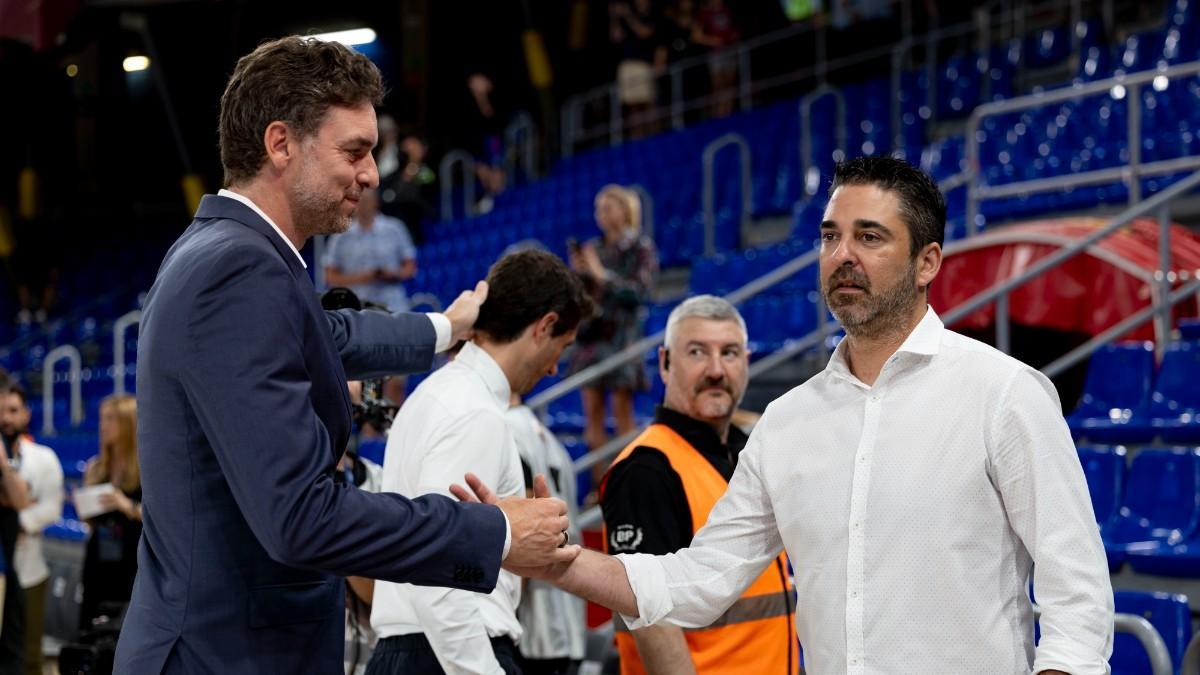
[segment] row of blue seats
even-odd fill
[[[1092,355],[1082,398],[1078,407],[1066,418],[1075,438],[1101,443],[1133,443],[1153,441],[1156,437],[1167,443],[1200,443],[1200,361],[1200,329],[1193,320],[1183,325],[1184,339],[1166,345],[1161,366],[1156,372],[1153,343],[1121,343],[1106,346]]]
[[[1128,450],[1123,446],[1079,447],[1079,453],[1111,570],[1118,571],[1126,562],[1141,573],[1194,578],[1200,577],[1200,448],[1146,448],[1135,454],[1131,463],[1127,462]]]

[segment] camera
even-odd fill
[[[386,434],[399,407],[384,395],[384,385],[389,378],[384,377],[363,381],[361,401],[354,404],[352,411],[353,421],[360,430],[365,425],[369,425],[382,434]],[[322,309],[329,310],[351,309],[356,310],[372,310],[389,311],[384,306],[369,302],[363,303],[354,292],[347,288],[337,287],[325,292],[321,297]]]

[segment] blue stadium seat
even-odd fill
[[[1200,340],[1200,319],[1196,318],[1184,319],[1179,321],[1178,326],[1181,340],[1186,341],[1195,341]]]
[[[1150,415],[1154,429],[1165,443],[1200,443],[1200,384],[1200,341],[1179,341],[1168,345],[1164,354],[1162,364],[1150,403]]]
[[[386,438],[368,438],[366,439],[360,439],[357,451],[360,456],[370,461],[382,466],[384,459],[386,444]]]
[[[1145,449],[1134,457],[1129,473],[1122,506],[1115,520],[1102,532],[1110,569],[1115,571],[1123,564],[1129,551],[1147,547],[1148,543],[1163,542],[1173,545],[1182,542],[1194,532],[1200,519],[1200,449],[1176,449]]]
[[[1153,345],[1150,341],[1109,345],[1095,352],[1091,357],[1083,395],[1079,405],[1066,419],[1074,436],[1098,443],[1125,443],[1150,441],[1154,433],[1149,423],[1148,410],[1154,374],[1154,356]]]
[[[1162,637],[1173,664],[1178,668],[1192,634],[1191,618],[1187,596],[1160,592],[1120,591],[1114,593],[1115,612],[1144,617],[1152,624]],[[1110,660],[1113,675],[1151,675],[1150,660],[1141,644],[1132,634],[1118,632],[1114,637],[1113,654]]]
[[[1078,447],[1079,458],[1086,478],[1095,518],[1103,531],[1117,516],[1121,503],[1126,474],[1126,448],[1122,446],[1110,447]]]

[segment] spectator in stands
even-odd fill
[[[417,252],[405,224],[397,219],[379,212],[379,195],[377,189],[367,188],[362,191],[354,219],[345,233],[330,236],[324,258],[326,285],[346,287],[356,294],[361,301],[380,304],[392,312],[408,311],[409,305],[403,283],[417,274]]]
[[[506,189],[507,177],[505,170],[504,123],[502,115],[497,111],[498,103],[494,100],[495,85],[491,77],[483,72],[474,72],[467,76],[466,84],[474,105],[474,125],[477,131],[478,143],[475,154],[475,166],[476,176],[484,188],[485,194],[475,206],[480,213],[488,213],[494,207],[494,198]],[[452,214],[443,214],[444,219]]]
[[[374,151],[381,184],[396,173],[400,169],[402,160],[402,152],[398,126],[394,118],[386,114],[380,114],[377,120],[377,125],[379,141]]]
[[[17,385],[10,385],[5,389],[0,387],[0,434],[10,451],[10,462],[27,485],[31,503],[19,511],[20,532],[17,539],[14,564],[25,600],[24,627],[24,672],[30,675],[41,675],[43,662],[42,641],[49,570],[43,551],[43,531],[61,517],[63,502],[63,471],[57,456],[52,449],[34,442],[29,435],[30,411],[25,390]]]
[[[746,326],[737,309],[721,298],[703,294],[684,301],[669,314],[665,343],[659,350],[659,374],[665,384],[665,395],[654,422],[619,454],[606,475],[599,495],[606,528],[605,551],[611,553],[644,553],[661,555],[687,548],[728,486],[748,436],[731,422],[748,384],[749,353]],[[733,672],[796,673],[799,661],[792,624],[794,607],[786,557],[781,552],[710,630],[687,632],[676,626],[657,625],[630,632],[618,616],[615,621],[622,673],[694,672],[716,674]]]
[[[544,375],[555,373],[562,350],[573,341],[578,323],[591,312],[591,304],[578,278],[554,255],[532,249],[505,256],[488,271],[489,297],[480,309],[473,340],[465,344],[455,359],[422,382],[399,412],[386,446],[382,489],[412,498],[431,493],[443,493],[468,470],[487,477],[501,495],[524,495],[525,489],[518,452],[504,418],[512,392],[528,393]],[[441,587],[426,587],[377,581],[370,621],[380,638],[366,672],[371,675],[403,673],[519,673],[515,644],[523,634],[516,612],[521,590],[518,576],[503,570],[495,589],[488,595]]]
[[[785,546],[796,574],[798,636],[805,649],[805,666],[814,672],[949,673],[969,672],[1106,673],[1113,642],[1113,595],[1103,547],[1080,464],[1052,383],[1041,373],[991,347],[948,331],[927,303],[927,289],[939,273],[947,207],[931,177],[891,157],[865,157],[838,164],[821,226],[820,273],[822,294],[847,334],[823,371],[768,406],[741,456],[727,491],[689,547],[669,556],[621,555],[619,560],[586,549],[568,565],[521,570],[616,609],[633,630],[663,622],[689,629],[708,625],[731,605]],[[1035,646],[1030,581],[1040,609],[1041,640]],[[475,480],[469,480],[486,502],[494,498]]]
[[[697,14],[695,28],[692,39],[696,43],[708,48],[712,53],[709,60],[709,67],[712,80],[713,111],[715,116],[722,117],[729,115],[733,111],[735,103],[734,89],[738,78],[738,57],[736,51],[727,48],[739,41],[740,35],[732,10],[723,0],[704,0]]]
[[[657,31],[658,43],[655,52],[655,72],[662,76],[673,64],[702,55],[705,49],[691,40],[696,29],[694,0],[677,0],[665,8]],[[685,101],[702,96],[710,88],[710,77],[701,69],[692,67],[683,69],[679,76],[681,89],[678,93]],[[672,101],[677,94],[673,91],[671,78],[665,76],[659,80],[659,100]],[[690,119],[695,113],[684,112],[685,118]]]
[[[421,135],[408,134],[400,142],[400,167],[388,176],[381,175],[379,192],[381,204],[380,210],[387,215],[400,220],[405,224],[415,245],[419,246],[424,242],[423,223],[435,209],[436,195],[436,173],[426,163],[429,150],[427,141]]]
[[[377,639],[370,625],[370,615],[373,599],[374,579],[357,576],[345,577],[346,591],[345,675],[363,675]],[[348,449],[339,460],[335,476],[339,482],[352,485],[369,492],[379,493],[382,480],[382,467],[363,457],[353,450]],[[363,401],[363,381],[348,381],[351,404],[357,408]]]
[[[25,648],[25,595],[22,590],[17,564],[16,549],[21,529],[20,512],[30,507],[33,503],[27,484],[19,472],[19,446],[28,441],[23,437],[27,423],[21,424],[20,405],[11,405],[10,389],[5,392],[0,410],[0,550],[6,563],[4,571],[2,623],[0,627],[0,675],[18,675],[23,672],[23,655]]]
[[[643,337],[642,310],[653,288],[658,270],[657,254],[652,240],[641,234],[641,203],[635,191],[616,185],[608,185],[600,190],[595,201],[595,218],[602,235],[569,252],[571,268],[580,274],[599,309],[598,315],[580,328],[577,345],[570,357],[570,370],[572,374],[612,356]],[[593,451],[607,442],[605,396],[611,393],[617,435],[633,431],[635,427],[633,400],[635,391],[644,390],[648,383],[641,359],[635,359],[624,364],[581,390],[585,420],[585,441]],[[602,475],[602,467],[597,466],[594,474],[597,479]]]
[[[129,602],[137,569],[137,549],[142,530],[142,495],[137,446],[137,402],[132,395],[112,395],[101,401],[99,428],[100,453],[88,462],[84,475],[84,486],[109,484],[115,489],[101,498],[101,505],[111,510],[88,520],[91,531],[87,540],[82,573],[83,597],[80,613],[80,629],[89,629],[95,619]]]
[[[522,637],[519,644],[524,675],[566,675],[573,672],[585,655],[585,603],[579,598],[540,580],[529,580],[523,587],[517,613],[522,629]],[[568,528],[569,538],[574,541],[581,541],[577,521],[576,479],[570,455],[554,435],[528,406],[523,405],[519,393],[513,391],[505,418],[520,457],[527,497],[533,495],[535,475],[545,475],[551,494],[566,502],[571,523]]]
[[[620,56],[616,77],[618,97],[622,105],[632,137],[639,138],[653,132],[653,126],[648,116],[655,100],[655,73],[652,65],[659,40],[657,34],[659,19],[650,0],[615,0],[609,4],[609,33],[611,42],[619,48]]]

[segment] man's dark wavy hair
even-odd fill
[[[265,43],[239,60],[221,98],[219,124],[219,143],[225,186],[247,182],[256,175],[266,160],[263,138],[266,127],[275,121],[284,121],[302,140],[316,133],[331,106],[355,107],[364,104],[381,105],[384,90],[379,70],[367,57],[336,42],[325,42],[310,37],[290,36]]]
[[[591,316],[594,306],[578,276],[574,273],[556,256],[546,251],[532,249],[506,255],[491,267],[487,279],[489,286],[488,297],[481,308],[474,328],[496,342],[509,343],[517,339],[527,327],[548,313],[555,312],[558,316],[552,335],[559,336],[576,328],[581,321]]]

